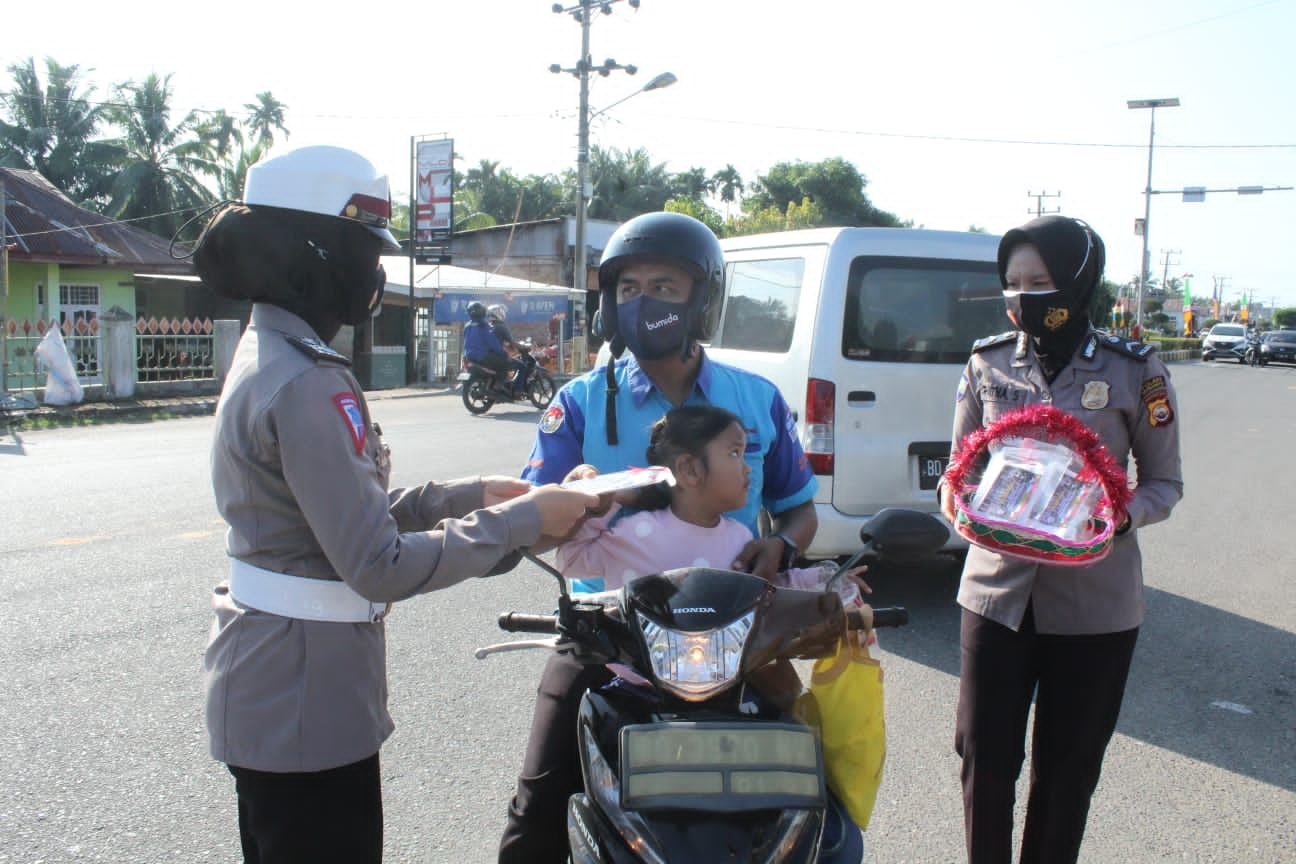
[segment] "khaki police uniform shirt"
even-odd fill
[[[1166,519],[1182,495],[1178,406],[1168,370],[1148,346],[1091,330],[1070,362],[1050,385],[1024,332],[993,337],[977,344],[965,369],[956,400],[953,441],[955,453],[966,436],[1011,411],[1032,404],[1049,404],[1080,419],[1098,435],[1112,456],[1138,486],[1128,507],[1131,530],[1114,537],[1111,551],[1103,560],[1082,567],[1045,565],[1010,557],[974,545],[969,548],[957,600],[966,609],[1017,630],[1030,602],[1037,632],[1051,634],[1092,634],[1124,631],[1141,625],[1145,610],[1138,528]]]
[[[390,456],[370,418],[364,395],[343,358],[321,345],[296,347],[289,337],[316,340],[305,321],[279,307],[257,304],[241,339],[218,406],[212,458],[213,485],[219,511],[228,524],[228,553],[255,566],[307,579],[342,580],[371,602],[397,601],[488,573],[507,553],[538,540],[541,516],[533,502],[512,502],[482,510],[483,488],[479,478],[388,491]],[[315,622],[281,617],[240,605],[221,583],[214,595],[215,616],[204,665],[211,753],[217,760],[240,767],[277,772],[319,771],[371,757],[395,727],[387,710],[384,623]]]

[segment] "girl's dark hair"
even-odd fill
[[[652,426],[650,442],[645,455],[648,465],[673,467],[680,456],[688,455],[697,458],[706,466],[706,447],[721,434],[735,424],[742,428],[741,418],[727,410],[711,405],[685,405],[671,410]],[[664,509],[670,503],[670,488],[664,484],[643,489],[636,507],[643,510]]]

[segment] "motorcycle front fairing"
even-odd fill
[[[749,574],[703,568],[688,568],[640,578],[620,590],[614,641],[622,644],[618,657],[651,683],[620,680],[583,698],[578,729],[586,795],[573,797],[567,812],[573,860],[642,861],[702,861],[811,862],[817,858],[826,804],[822,755],[815,735],[751,689],[759,671],[775,660],[831,653],[844,626],[844,613],[838,595],[779,590]],[[581,600],[611,605],[611,593]]]

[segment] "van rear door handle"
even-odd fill
[[[872,391],[850,391],[847,398],[849,402],[876,402],[876,394]]]

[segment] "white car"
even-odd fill
[[[1202,347],[1202,361],[1210,361],[1216,359],[1234,359],[1241,363],[1245,362],[1245,353],[1247,345],[1247,332],[1246,325],[1238,323],[1220,323],[1213,326],[1203,340]]]

